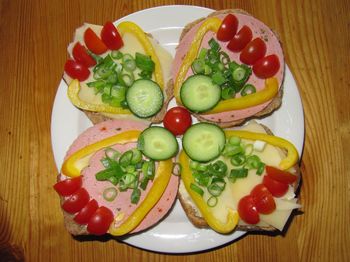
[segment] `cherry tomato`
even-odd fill
[[[258,184],[258,185],[254,187],[250,194],[254,200],[256,208],[256,210],[260,213],[265,214],[269,214],[273,212],[276,208],[276,205],[273,196],[266,186],[262,184]]]
[[[218,31],[217,32],[217,39],[221,41],[225,41],[225,42],[230,40],[233,38],[237,31],[238,23],[238,19],[232,14],[228,14],[224,19]]]
[[[87,79],[89,77],[90,73],[89,69],[85,66],[79,63],[74,60],[70,59],[68,59],[65,64],[64,69],[67,74],[72,78],[74,79],[78,79],[79,81],[83,81]]]
[[[96,63],[95,59],[91,56],[88,53],[85,47],[78,42],[77,42],[73,48],[72,53],[75,60],[80,63],[88,67],[94,66]]]
[[[95,212],[89,220],[87,227],[88,232],[95,235],[101,235],[105,234],[108,230],[114,218],[111,210],[103,206],[100,206]]]
[[[75,215],[74,220],[76,222],[79,224],[87,224],[92,216],[98,208],[98,204],[96,200],[94,199],[92,199],[81,209],[79,213]]]
[[[116,28],[113,24],[112,22],[106,22],[101,32],[101,38],[104,43],[108,48],[112,50],[116,50],[120,49],[123,45],[123,41],[122,38]]]
[[[83,188],[80,188],[74,193],[66,200],[64,202],[62,206],[63,210],[64,210],[69,213],[75,213],[81,210],[89,201],[89,195],[87,191]]]
[[[240,55],[240,60],[244,63],[248,65],[252,65],[257,61],[265,56],[266,52],[266,45],[264,41],[260,38],[255,38],[255,39],[248,43],[244,49],[242,51]]]
[[[68,196],[73,194],[74,193],[81,187],[82,183],[82,178],[81,176],[70,179],[66,179],[56,183],[53,187],[58,194],[62,196]]]
[[[253,66],[253,71],[257,77],[258,76],[260,78],[268,78],[274,76],[278,71],[280,67],[280,63],[278,58],[277,56],[273,54],[265,57],[257,61]]]
[[[251,41],[253,36],[252,33],[251,29],[247,26],[245,24],[240,30],[230,41],[227,46],[228,49],[234,52],[238,52],[245,48],[247,44]]]
[[[254,199],[252,196],[248,195],[240,199],[240,200],[238,204],[238,213],[241,219],[245,222],[249,224],[255,224],[259,223],[260,219],[259,214],[256,208]]]
[[[163,121],[164,123],[164,127],[168,129],[170,131],[176,136],[184,134],[187,129],[191,126],[192,122],[191,115],[188,110],[182,107],[174,107],[167,111]]]
[[[297,179],[297,176],[294,175],[286,171],[281,170],[277,168],[270,166],[266,166],[266,171],[269,177],[273,178],[275,180],[283,183],[290,184],[294,183]]]
[[[283,183],[276,180],[267,175],[263,177],[263,183],[269,191],[275,197],[282,197],[288,190],[288,184]]]
[[[92,52],[98,55],[102,54],[108,50],[108,49],[101,39],[97,36],[95,32],[90,28],[87,28],[84,34],[84,41],[88,49]]]

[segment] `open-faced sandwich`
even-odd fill
[[[199,123],[192,126],[185,133],[183,139],[183,150],[178,158],[182,168],[178,197],[190,221],[197,227],[209,227],[220,233],[229,233],[236,229],[245,230],[278,230],[282,231],[293,209],[300,207],[295,196],[300,177],[298,165],[298,152],[290,142],[272,135],[268,128],[253,121],[245,126],[237,130],[224,130],[216,125],[209,123]]]
[[[79,136],[73,143],[66,154],[62,168],[54,188],[60,196],[62,209],[64,213],[65,226],[72,235],[101,235],[107,233],[117,236],[133,233],[149,228],[161,220],[171,208],[176,198],[179,182],[179,176],[174,175],[173,157],[177,154],[178,146],[176,139],[167,129],[160,127],[148,127],[144,122],[127,120],[107,120],[88,129]]]
[[[104,26],[85,24],[76,30],[73,41],[68,47],[69,58],[66,62],[63,77],[68,86],[68,96],[72,103],[77,107],[83,110],[94,124],[109,119],[140,119],[152,122],[161,122],[169,101],[173,95],[172,89],[168,87],[167,83],[170,77],[170,68],[173,57],[153,39],[151,35],[147,34],[136,24],[132,22],[121,22],[116,26],[108,21]]]
[[[172,77],[174,88],[174,94],[178,104],[182,104],[195,114],[199,121],[216,123],[222,127],[227,127],[237,125],[250,118],[263,116],[280,107],[285,64],[282,49],[278,38],[270,28],[260,21],[248,14],[240,10],[224,10],[211,13],[208,17],[197,20],[187,25],[182,32],[172,67]]]

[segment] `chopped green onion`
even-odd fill
[[[228,177],[229,180],[233,183],[235,182],[237,178],[244,178],[248,176],[248,169],[244,168],[239,168],[241,169],[232,169]]]
[[[211,48],[211,50],[216,51],[216,52],[220,50],[220,46],[217,41],[213,38],[211,38],[208,43]]]
[[[123,100],[120,104],[120,105],[123,109],[127,109],[128,108],[128,104],[126,100]]]
[[[214,196],[211,196],[207,201],[207,205],[210,207],[214,207],[216,206],[218,202],[218,198]]]
[[[132,151],[132,155],[131,162],[132,165],[136,165],[137,163],[141,162],[142,158],[142,154],[141,151],[136,148],[134,148],[130,151]]]
[[[257,169],[259,167],[259,163],[261,162],[260,158],[256,155],[252,155],[250,156],[246,159],[246,163],[245,166],[250,169]]]
[[[132,173],[128,173],[124,175],[123,175],[119,182],[119,187],[122,191],[128,188],[134,188],[134,183],[136,180],[136,175]]]
[[[211,77],[214,84],[221,85],[225,83],[227,81],[223,74],[224,73],[222,73],[219,71],[218,71],[214,73]]]
[[[151,161],[145,161],[142,166],[142,172],[144,177],[147,177],[152,180],[154,178],[155,172],[155,162],[150,160]]]
[[[114,50],[111,52],[111,56],[113,59],[117,59],[118,60],[122,58],[123,56],[123,55],[120,51],[116,50]]]
[[[256,173],[258,175],[262,175],[265,169],[265,164],[262,162],[261,161],[258,165],[258,167]]]
[[[136,171],[136,167],[132,165],[128,165],[125,169],[126,172],[128,173],[132,173]]]
[[[133,204],[137,204],[139,200],[141,195],[141,191],[140,189],[136,187],[136,188],[133,189],[131,196],[131,203]]]
[[[117,185],[119,181],[120,180],[116,177],[112,176],[113,177],[108,178],[108,182],[109,180],[113,185]]]
[[[235,81],[239,82],[243,80],[246,74],[246,70],[242,67],[239,67],[237,68],[233,71],[232,76]]]
[[[152,61],[151,57],[140,53],[136,52],[135,57],[136,66],[143,71],[153,72],[155,67],[155,63]]]
[[[208,49],[204,48],[202,48],[199,53],[198,57],[200,60],[204,60],[205,59],[207,55]]]
[[[144,70],[142,71],[138,74],[141,78],[146,79],[151,79],[152,77],[152,73],[153,72]]]
[[[200,59],[195,59],[192,64],[192,70],[194,73],[195,74],[202,74],[204,72],[205,64],[204,60]]]
[[[131,55],[127,53],[128,54],[123,54],[122,58],[122,62],[124,63],[129,60],[133,60],[135,59],[131,56],[133,55]]]
[[[125,167],[131,164],[131,161],[133,156],[133,152],[130,150],[125,152],[124,152],[119,159],[119,164],[124,167]]]
[[[210,75],[212,71],[211,67],[210,66],[206,64],[204,67],[204,74],[206,75]]]
[[[194,172],[193,175],[195,182],[202,186],[208,186],[211,182],[212,179],[209,173]]]
[[[233,155],[235,156],[231,157],[230,161],[232,165],[237,166],[243,165],[245,163],[246,159],[245,155],[243,154],[236,154],[238,155]]]
[[[241,92],[241,96],[244,96],[249,95],[255,93],[256,93],[256,89],[253,85],[249,84],[246,84],[243,88]]]
[[[129,87],[133,84],[134,80],[134,77],[132,73],[130,74],[120,74],[118,78],[118,79],[121,84],[126,86]]]
[[[136,63],[134,59],[128,59],[130,60],[126,60],[123,64],[123,67],[126,71],[131,72],[133,72],[136,68]]]
[[[241,138],[236,136],[231,136],[233,137],[230,137],[228,142],[232,145],[240,145],[241,141]]]
[[[201,196],[203,196],[204,192],[200,187],[192,183],[190,185],[190,189],[192,190]]]
[[[198,167],[197,165],[197,170],[200,171],[207,171],[208,167],[208,166],[202,163],[199,163]]]
[[[227,166],[223,161],[219,160],[209,166],[209,172],[211,172],[214,176],[223,177],[226,175],[227,170]]]
[[[107,77],[106,81],[108,82],[106,83],[115,84],[118,82],[118,77],[116,72],[114,71]]]
[[[121,153],[119,151],[109,147],[105,149],[105,156],[109,159],[113,160],[117,160],[117,159],[120,155]]]
[[[190,163],[190,167],[192,170],[196,170],[199,164],[199,162],[191,160]]]
[[[223,190],[223,188],[219,185],[216,183],[211,183],[208,187],[208,189],[207,187],[209,193],[213,196],[217,196],[216,197],[220,195],[221,195],[221,194]]]
[[[243,152],[243,148],[239,145],[236,145],[226,144],[223,154],[225,156],[233,156],[237,154],[239,154]]]
[[[98,89],[102,88],[105,84],[106,83],[102,80],[96,80],[98,81],[88,82],[87,85],[89,87],[93,87],[97,89]]]
[[[229,87],[224,87],[223,89],[222,87],[221,94],[221,98],[225,100],[229,99],[235,96],[235,90],[233,88]]]
[[[218,54],[220,54],[220,60],[223,65],[228,65],[230,61],[229,55],[223,51],[222,51]]]
[[[112,187],[108,187],[110,188],[106,188],[103,192],[103,198],[107,201],[111,202],[112,201],[116,198],[117,194],[118,193],[116,188]]]
[[[244,150],[246,155],[251,155],[252,154],[254,149],[252,144],[249,144],[245,145],[245,146]]]

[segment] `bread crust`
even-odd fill
[[[180,189],[177,196],[188,218],[194,226],[195,226],[199,228],[209,228],[209,226],[203,217],[199,214],[199,210],[196,209],[194,202],[190,201],[190,202],[186,200],[184,196],[180,193]],[[243,225],[238,225],[236,229],[242,231],[273,231],[278,230],[271,226],[267,226]],[[298,188],[300,181],[300,176],[301,178],[299,165],[298,163],[293,166],[293,167],[298,178],[296,182],[293,185],[294,188],[294,192],[296,192]],[[267,126],[260,124],[265,130],[267,134],[272,135],[274,134],[272,132]],[[287,154],[286,150],[283,149],[284,153]],[[181,179],[180,183],[183,183]]]
[[[265,108],[261,111],[250,117],[237,120],[229,121],[223,121],[220,119],[217,121],[213,121],[208,119],[204,117],[200,114],[193,114],[199,121],[208,122],[216,124],[223,128],[237,126],[242,124],[254,118],[258,118],[264,117],[270,114],[281,106],[282,102],[283,90],[283,84],[282,82],[278,93]],[[250,15],[250,14],[243,10],[239,9],[224,9],[226,10],[215,11],[209,14],[208,17],[212,17],[224,14],[235,13]],[[207,18],[200,18],[186,25],[183,30],[180,36],[179,43],[187,33],[196,25]],[[279,39],[278,35],[275,33],[278,39]],[[280,42],[281,46],[283,44]],[[174,81],[174,79],[171,80]]]

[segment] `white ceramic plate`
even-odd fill
[[[173,253],[182,253],[195,252],[213,248],[229,243],[244,235],[244,232],[238,231],[228,235],[217,234],[212,230],[195,228],[188,220],[178,200],[172,211],[161,223],[149,230],[122,240],[127,243],[136,247],[158,252]],[[135,22],[141,26],[143,30],[150,33],[173,55],[182,29],[186,24],[196,19],[207,15],[214,10],[192,6],[162,6],[156,8],[148,9],[134,13],[120,19],[116,23],[126,20]],[[53,151],[56,164],[60,170],[67,149],[77,136],[92,125],[86,116],[72,105],[66,95],[67,86],[62,79],[58,88],[53,107],[51,123],[51,134]],[[304,135],[304,121],[302,104],[295,81],[287,66],[285,78],[283,103],[280,109],[276,111],[270,116],[259,121],[269,126],[275,135],[283,137],[293,142],[301,155],[303,147]],[[173,100],[169,106],[175,106]]]

